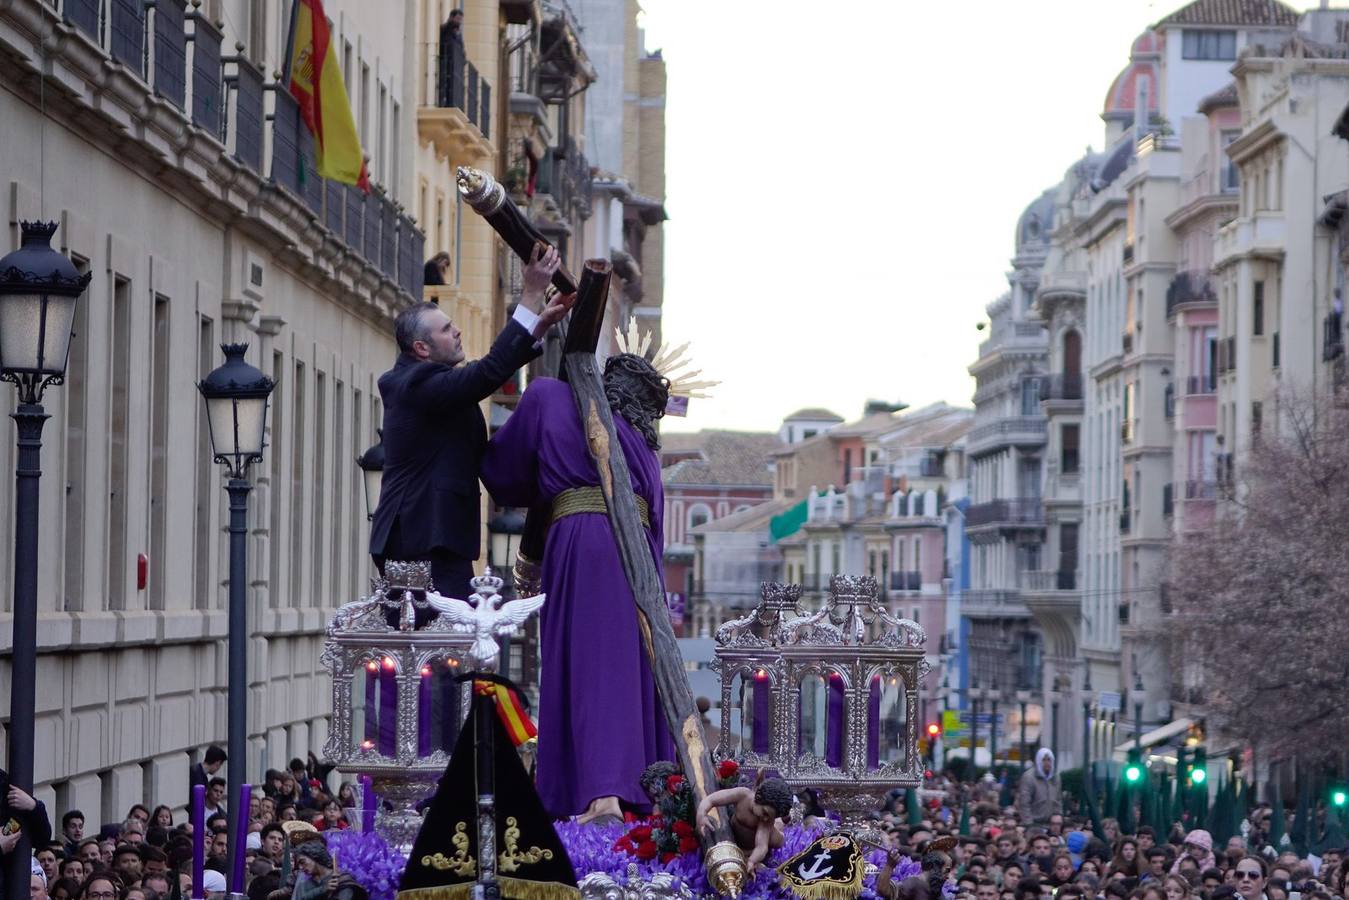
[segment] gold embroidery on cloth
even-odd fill
[[[467,824],[461,821],[455,825],[455,832],[451,839],[456,851],[452,857],[447,857],[440,853],[424,856],[421,863],[442,871],[447,870],[458,876],[470,876],[476,873],[476,865],[469,853],[470,839],[466,832]]]
[[[543,860],[551,860],[554,854],[551,850],[533,846],[522,852],[518,850],[518,841],[521,836],[516,817],[508,817],[503,837],[506,851],[498,854],[498,868],[504,872],[513,872],[518,870],[521,865],[535,864]]]

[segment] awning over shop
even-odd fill
[[[1144,748],[1149,748],[1166,742],[1172,738],[1184,734],[1189,730],[1193,723],[1190,718],[1179,718],[1142,735],[1141,743]],[[1123,759],[1127,757],[1127,752],[1137,744],[1132,739],[1118,745],[1114,751],[1116,759]]]

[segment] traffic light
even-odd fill
[[[1332,805],[1337,808],[1344,808],[1349,802],[1349,793],[1343,785],[1332,788],[1330,795],[1330,800]]]
[[[1136,786],[1144,779],[1145,771],[1141,759],[1141,754],[1137,748],[1131,748],[1128,752],[1128,757],[1126,765],[1123,771],[1123,776],[1126,783],[1131,786]]]
[[[927,757],[935,761],[936,749],[936,745],[941,733],[941,726],[936,722],[931,722],[926,727],[927,742],[926,751]]]
[[[1188,774],[1189,782],[1196,787],[1204,786],[1207,777],[1206,766],[1206,750],[1202,747],[1195,747],[1193,751],[1193,757]]]
[[[935,722],[927,724],[927,734],[930,739],[935,739],[940,736],[941,730],[941,726]]]

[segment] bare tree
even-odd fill
[[[1278,756],[1295,751],[1305,758],[1339,753],[1349,732],[1349,704],[1344,701],[1349,682],[1349,410],[1341,393],[1335,403],[1291,400],[1281,402],[1279,433],[1268,430],[1254,444],[1210,531],[1186,535],[1172,546],[1169,578],[1174,612],[1166,623],[1175,677],[1196,679],[1203,703],[1226,730]]]

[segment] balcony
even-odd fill
[[[1344,354],[1343,312],[1330,312],[1323,321],[1323,361],[1330,361],[1338,358]]]
[[[1167,291],[1166,302],[1166,314],[1168,318],[1174,317],[1181,307],[1187,305],[1213,304],[1217,302],[1216,294],[1207,273],[1197,272],[1179,272],[1173,279]]]
[[[1218,486],[1216,481],[1210,480],[1187,480],[1185,484],[1185,500],[1211,500],[1216,498]]]
[[[1037,322],[1018,321],[996,326],[990,337],[979,345],[978,357],[984,357],[1000,349],[1024,347],[1028,349],[1039,348],[1047,348],[1047,332],[1043,325]]]
[[[1022,582],[1024,589],[1037,592],[1058,591],[1073,591],[1077,589],[1076,569],[1058,569],[1056,570],[1026,570],[1022,572]]]
[[[1216,392],[1216,380],[1213,374],[1187,376],[1186,384],[1186,396],[1212,394]]]
[[[1083,400],[1083,377],[1079,374],[1060,373],[1054,375],[1041,377],[1039,385],[1039,398],[1041,402],[1064,401],[1074,402]]]
[[[1008,618],[1029,617],[1029,612],[1018,589],[971,589],[962,593],[961,606],[962,615],[973,618]]]
[[[889,590],[894,591],[920,591],[922,587],[922,576],[920,571],[901,571],[890,573],[890,581]]]
[[[993,451],[1007,445],[1024,446],[1037,446],[1045,444],[1047,433],[1047,421],[1044,416],[1012,416],[1004,417],[977,427],[971,430],[967,438],[967,453],[971,456],[976,456]]]
[[[439,42],[423,43],[421,47],[421,82],[417,117],[419,137],[433,144],[440,155],[448,156],[450,165],[478,165],[496,154],[492,141],[492,93],[490,84],[467,59],[462,42],[446,41],[444,54]]]
[[[1038,527],[1043,525],[1044,519],[1042,499],[1038,497],[1026,497],[1024,498],[1005,499],[973,505],[966,512],[966,526],[972,528],[986,526],[992,526],[1013,528],[1022,527]]]

